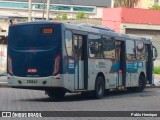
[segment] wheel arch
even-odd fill
[[[142,76],[146,79],[146,76],[144,72],[142,70],[139,75],[139,77]]]

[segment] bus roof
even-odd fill
[[[94,25],[90,24],[80,23],[65,23],[61,22],[45,21],[37,21],[35,22],[27,22],[15,24],[17,25],[15,26],[19,25],[17,26],[22,25],[26,25],[41,24],[39,25],[44,24],[63,24],[65,28],[72,29],[74,30],[86,32],[99,34],[104,35],[106,35],[110,37],[120,38],[120,40],[124,40],[125,41],[126,39],[130,39],[140,41],[142,41],[147,44],[152,44],[150,40],[150,38],[137,36],[135,35],[124,34],[115,32],[113,29],[101,26]]]
[[[96,25],[92,25],[90,24],[88,25],[80,23],[82,24],[77,23],[79,24],[73,23],[62,23],[64,24],[66,28],[71,29],[78,30],[86,32],[95,33],[103,35],[112,36],[112,37],[121,38],[120,40],[132,39],[133,40],[142,41],[147,44],[151,44],[150,38],[144,37],[133,35],[118,33],[111,29],[112,28],[107,28],[103,27],[99,28],[99,25],[97,28]]]

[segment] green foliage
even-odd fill
[[[67,19],[67,14],[62,14],[62,18],[63,20],[67,20],[68,18]]]
[[[61,20],[62,18],[60,14],[56,14],[56,17],[52,19],[57,20]]]
[[[160,74],[160,67],[154,67],[154,74]]]
[[[27,22],[28,20],[27,16],[26,18],[25,16],[24,21]]]
[[[76,16],[77,19],[81,19],[85,18],[85,13],[83,11],[79,11]]]
[[[125,7],[134,8],[134,6],[138,4],[139,0],[115,0],[114,5],[114,7]]]
[[[153,5],[151,9],[156,10],[160,10],[160,6],[156,5]]]

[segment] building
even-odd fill
[[[160,1],[160,0],[139,0],[138,4],[134,7],[137,8],[149,9],[152,8],[153,5],[159,5]]]
[[[69,17],[75,17],[77,12],[82,11],[89,17],[92,18],[102,18],[102,9],[105,8],[111,7],[111,0],[50,0],[50,18],[56,17],[56,14],[62,13],[66,13],[68,16]],[[28,17],[28,12],[29,6],[28,1],[30,0],[0,0],[0,16],[3,17],[14,17],[21,18]],[[47,1],[45,0],[32,0],[32,18],[35,19],[42,18],[43,10],[46,5],[44,1]]]
[[[160,0],[139,0],[137,5],[135,5],[135,8],[139,8],[148,9],[152,8],[153,5],[160,5]],[[112,7],[114,7],[114,1],[116,0],[112,0]]]
[[[29,0],[0,0],[0,71],[5,71],[6,67],[6,63],[5,62],[7,57],[6,56],[7,52],[6,51],[6,46],[8,31],[9,19],[14,19],[14,22],[20,22],[27,21],[29,14]],[[49,18],[51,19],[55,18],[60,14],[66,14],[69,19],[76,18],[76,16],[77,12],[82,11],[90,18],[102,18],[103,7],[104,8],[111,7],[111,0],[50,0]],[[33,21],[36,20],[42,20],[43,16],[46,17],[47,5],[47,0],[32,0],[31,7],[31,17]]]
[[[158,53],[160,50],[160,10],[153,10],[134,8],[106,8],[103,10],[102,25],[108,27],[109,27],[113,29],[117,32],[128,34],[132,34],[140,36],[147,37],[151,38],[152,40],[153,45],[158,49]],[[160,66],[160,56],[159,54],[158,58],[155,63],[156,66]]]
[[[0,36],[0,73],[5,72],[7,67],[7,37],[4,36]]]
[[[63,14],[67,15],[67,18],[70,19],[75,19],[76,17],[77,12],[82,11],[84,12],[87,17],[92,18],[102,18],[102,14],[103,8],[111,7],[111,0],[50,0],[49,18],[51,19],[55,18],[62,17],[62,13]],[[0,0],[0,36],[5,35],[7,35],[8,29],[8,20],[10,19],[14,19],[15,22],[18,22],[27,21],[29,14],[29,0]],[[31,7],[31,18],[33,21],[38,20],[42,20],[43,16],[46,17],[47,5],[47,0],[32,0]]]

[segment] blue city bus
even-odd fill
[[[76,92],[92,92],[96,98],[102,98],[106,90],[114,89],[123,90],[128,89],[132,91],[142,91],[145,89],[146,83],[152,84],[153,82],[152,74],[153,66],[153,61],[157,56],[157,52],[150,39],[136,36],[117,33],[113,30],[105,27],[84,24],[51,22],[30,22],[26,23],[12,24],[9,26],[8,43],[7,72],[8,72],[8,86],[15,88],[21,88],[28,89],[43,90],[47,93],[49,97],[55,97],[59,98],[64,96],[68,91],[69,93]]]

